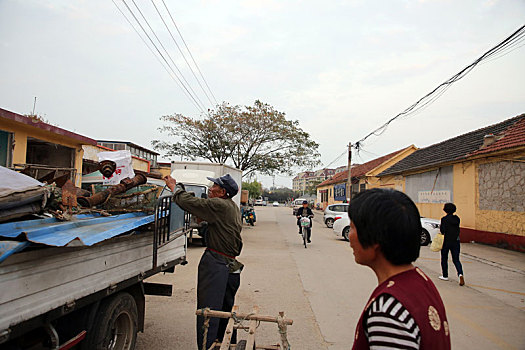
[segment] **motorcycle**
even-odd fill
[[[256,217],[255,212],[253,207],[249,207],[243,211],[243,217],[246,223],[252,226],[254,226],[254,224],[256,221]]]

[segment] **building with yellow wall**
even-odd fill
[[[11,168],[24,169],[35,178],[39,178],[54,170],[56,175],[68,174],[75,185],[80,186],[82,170],[83,149],[81,145],[96,145],[96,141],[89,138],[26,116],[11,112],[0,108],[0,165]]]
[[[383,184],[377,176],[381,172],[416,151],[418,149],[413,145],[405,148],[372,160],[363,164],[354,165],[351,169],[352,183],[352,195],[370,188],[379,187],[397,187],[397,183],[392,184],[388,183]],[[336,174],[331,178],[322,182],[317,186],[318,200],[323,208],[329,205],[342,202],[347,200],[348,187],[347,183],[348,177],[348,171],[346,170]]]
[[[496,245],[520,251],[525,251],[525,114],[504,121],[418,150],[379,174],[380,182],[387,183],[396,178],[398,182],[403,179],[403,189],[415,202],[422,216],[438,219],[444,216],[443,203],[452,202],[457,205],[457,214],[461,220],[461,241],[474,241]]]

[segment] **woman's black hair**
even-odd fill
[[[443,210],[448,214],[454,214],[452,213],[456,212],[456,206],[452,203],[446,203],[444,206]]]
[[[348,211],[351,220],[355,226],[360,244],[365,248],[377,243],[386,259],[394,265],[402,265],[411,263],[419,257],[421,235],[422,231],[419,212],[413,201],[405,194],[396,190],[375,188],[361,192],[351,199]]]

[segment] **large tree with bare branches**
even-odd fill
[[[244,176],[257,172],[261,174],[292,174],[293,167],[308,168],[315,167],[319,162],[318,144],[310,139],[310,135],[299,127],[299,122],[285,119],[285,113],[277,111],[271,106],[256,100],[253,106],[234,106],[224,103],[211,110],[201,119],[194,119],[180,114],[168,115],[160,118],[167,123],[158,130],[175,139],[173,141],[152,140],[153,147],[168,156],[182,156],[190,160],[205,159],[213,162],[230,164],[242,170]]]

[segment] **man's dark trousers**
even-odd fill
[[[216,257],[214,253],[206,250],[201,258],[198,268],[197,299],[197,309],[208,308],[215,310],[230,312],[234,304],[235,296],[240,284],[240,273],[230,273],[227,263],[220,256]],[[208,329],[206,350],[210,347],[215,339],[222,340],[227,325],[228,319],[210,318],[209,328]],[[204,318],[201,316],[197,316],[197,338],[198,350],[202,349],[204,329],[203,330]],[[236,332],[234,331],[232,338],[232,343],[236,343]]]

